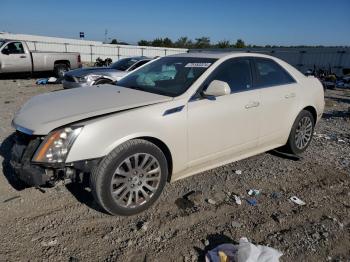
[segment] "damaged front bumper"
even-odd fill
[[[14,142],[11,151],[11,158],[10,163],[14,171],[17,178],[29,186],[52,186],[61,180],[66,180],[81,182],[83,181],[84,174],[89,173],[92,167],[98,163],[100,159],[81,161],[69,164],[61,163],[58,165],[40,164],[34,163],[31,161],[34,154],[43,140],[43,137],[35,136],[26,134],[16,130],[14,137]]]
[[[11,158],[10,163],[18,179],[22,181],[26,184],[30,186],[39,186],[47,184],[54,179],[53,171],[45,168],[41,166],[32,164],[31,159],[42,141],[40,137],[31,136],[18,131],[17,130],[14,136],[14,142],[11,151]]]

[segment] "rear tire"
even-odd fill
[[[70,69],[68,65],[66,64],[56,64],[54,67],[54,73],[57,78],[63,78],[65,73],[69,71]]]
[[[101,161],[99,165],[93,169],[90,178],[90,184],[91,190],[96,201],[104,210],[113,215],[118,215],[127,216],[139,213],[150,207],[159,197],[165,185],[168,175],[168,167],[166,159],[162,151],[154,144],[144,140],[139,139],[135,139],[126,142],[115,149]]]
[[[314,130],[315,120],[312,114],[308,110],[304,110],[299,113],[292,127],[287,143],[284,148],[286,152],[296,155],[303,153],[308,147],[312,139]]]

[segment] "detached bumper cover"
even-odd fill
[[[31,159],[35,151],[38,147],[42,140],[38,137],[29,136],[19,132],[17,132],[14,138],[14,144],[11,151],[11,159],[10,163],[15,172],[16,176],[22,181],[31,186],[37,186],[44,185],[50,181],[51,177],[47,174],[45,169],[37,165],[31,164]]]

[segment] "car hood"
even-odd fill
[[[83,68],[72,70],[66,73],[68,75],[74,77],[84,77],[84,76],[93,74],[100,75],[120,73],[121,74],[125,74],[126,72],[118,70],[108,67],[93,67],[89,68]]]
[[[24,104],[20,110],[16,114],[13,120],[13,124],[16,129],[27,133],[31,133],[39,135],[44,135],[56,128],[70,123],[93,117],[115,112],[172,100],[174,98],[112,85],[102,85],[82,88],[63,90],[53,92],[39,95],[32,98]]]

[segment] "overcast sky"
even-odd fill
[[[134,43],[141,39],[151,40],[157,37],[170,37],[173,41],[182,36],[187,36],[193,39],[202,36],[209,36],[211,41],[226,40],[234,41],[241,37],[246,43],[262,45],[268,44],[275,45],[350,45],[350,0],[253,0],[245,1],[223,0],[169,0],[140,1],[129,0],[123,1],[101,0],[97,1],[91,0],[49,0],[45,1],[35,0],[0,0],[0,31],[61,37],[78,38],[80,30],[85,32],[86,39],[103,41],[106,28],[109,38]]]

